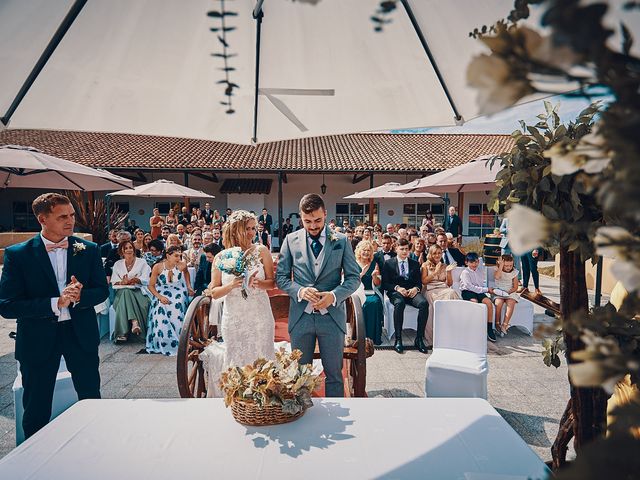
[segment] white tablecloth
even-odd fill
[[[280,426],[256,428],[237,424],[220,399],[114,400],[85,400],[76,404],[0,461],[0,479],[28,479],[156,479],[178,480],[183,478],[258,479],[322,479],[361,478],[506,479],[545,478],[548,471],[545,465],[518,435],[486,401],[480,399],[402,398],[351,399],[314,399],[315,405],[300,420]]]

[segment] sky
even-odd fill
[[[534,125],[538,121],[536,116],[545,111],[543,100],[516,106],[489,117],[481,117],[468,121],[463,126],[391,130],[391,133],[453,133],[476,134],[510,134],[515,130],[520,128],[518,121],[523,120],[528,124]],[[558,112],[562,122],[566,123],[575,119],[580,112],[589,105],[590,101],[584,98],[579,98],[560,95],[545,99],[553,104],[560,104]],[[597,97],[606,101],[608,97]]]

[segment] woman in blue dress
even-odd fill
[[[382,343],[383,311],[383,305],[381,297],[375,292],[374,287],[379,286],[381,282],[381,278],[379,268],[377,263],[374,259],[374,245],[371,241],[363,240],[357,244],[355,251],[356,259],[362,270],[360,276],[365,290],[366,300],[363,306],[363,315],[366,333],[366,337],[371,338],[375,345],[379,345]]]
[[[195,295],[184,278],[187,267],[182,260],[182,252],[180,246],[171,246],[166,251],[165,259],[157,263],[152,270],[148,288],[153,296],[148,318],[146,345],[147,353],[160,353],[166,355],[176,355],[185,314],[189,303],[189,295]]]

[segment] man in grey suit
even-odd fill
[[[300,200],[300,214],[304,228],[286,236],[281,247],[276,275],[277,285],[291,297],[288,325],[292,348],[302,350],[301,364],[311,363],[317,341],[326,378],[325,389],[326,397],[342,397],[344,393],[342,374],[344,339],[346,331],[346,314],[344,302],[359,286],[361,269],[357,263],[353,252],[344,235],[331,232],[326,225],[326,209],[322,198],[315,194],[307,194]]]

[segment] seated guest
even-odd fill
[[[346,228],[344,232],[347,238],[348,243],[351,245],[352,249],[356,248],[355,247],[353,243],[354,233],[352,229],[350,228]]]
[[[100,253],[102,258],[107,258],[112,250],[117,250],[118,246],[118,242],[117,238],[118,230],[112,228],[108,234],[109,241],[100,247]]]
[[[221,250],[220,246],[213,244],[208,244],[203,247],[204,252],[201,256],[196,274],[196,276],[194,288],[197,295],[201,295],[211,282],[211,271],[213,262],[215,257]]]
[[[365,290],[366,299],[363,305],[363,315],[367,337],[372,339],[375,345],[380,345],[382,342],[382,328],[384,320],[383,303],[379,295],[375,292],[374,287],[381,285],[381,277],[379,267],[373,257],[374,245],[370,241],[363,240],[357,246],[355,252],[356,259],[361,268],[360,278]]]
[[[201,257],[203,253],[202,242],[202,236],[199,232],[195,233],[191,236],[191,247],[186,250],[183,255],[184,260],[187,262],[187,266],[192,267],[198,268]]]
[[[119,244],[118,250],[122,259],[114,263],[111,284],[116,292],[113,305],[116,313],[114,331],[111,340],[117,342],[126,341],[129,333],[135,335],[144,340],[146,333],[146,323],[150,303],[149,298],[142,292],[142,287],[148,285],[151,269],[145,260],[135,256],[135,248],[132,240],[126,240]]]
[[[462,299],[477,303],[484,303],[487,307],[488,316],[487,333],[488,339],[492,342],[496,342],[496,337],[492,326],[493,318],[493,305],[490,299],[486,294],[489,293],[493,294],[493,289],[484,286],[484,276],[481,270],[478,270],[479,262],[479,257],[475,252],[471,252],[466,255],[466,263],[467,267],[462,272],[460,278],[460,286]]]
[[[423,287],[422,291],[429,304],[429,310],[426,331],[426,338],[428,346],[433,344],[433,326],[434,304],[435,300],[441,300],[460,299],[455,290],[451,287],[453,283],[452,272],[454,265],[448,266],[442,262],[442,249],[437,245],[433,245],[429,249],[426,261],[421,266],[422,281]]]
[[[516,293],[518,289],[518,270],[514,268],[514,257],[509,254],[505,254],[498,258],[496,269],[494,271],[495,289],[495,295],[494,299],[496,310],[496,314],[495,323],[497,332],[503,337],[507,334],[512,316],[515,309],[516,303],[520,300],[520,296]],[[506,303],[506,309],[504,322],[501,321],[502,308]]]
[[[383,266],[385,262],[391,258],[395,258],[396,254],[393,244],[393,238],[388,234],[386,233],[382,235],[382,248],[374,253],[374,259],[377,263],[380,272],[384,272]]]
[[[450,265],[455,264],[462,267],[465,263],[465,258],[463,254],[458,249],[454,248],[448,246],[448,242],[447,237],[445,233],[441,233],[437,235],[437,243],[441,248],[443,252],[442,260],[446,265]]]
[[[148,288],[153,296],[148,316],[148,330],[146,338],[146,349],[148,353],[160,353],[166,355],[176,355],[185,314],[189,303],[188,296],[194,293],[189,286],[188,272],[186,266],[182,261],[182,254],[180,246],[169,246],[166,251],[165,258],[154,266],[152,270]]]
[[[106,258],[104,265],[105,273],[108,279],[112,276],[112,269],[115,263],[121,259],[118,248],[111,250]],[[117,234],[118,245],[125,241],[131,241],[131,235],[128,231],[124,230],[120,230]],[[141,255],[139,250],[134,250],[137,257]]]
[[[257,226],[257,230],[255,239],[254,243],[266,246],[270,251],[269,235],[265,228],[265,224],[263,222],[259,222]]]
[[[362,241],[364,241],[371,242],[373,238],[372,231],[372,229],[368,227],[362,230]]]
[[[212,244],[213,242],[213,233],[210,231],[204,231],[202,235],[202,243],[203,247],[209,244]]]
[[[425,242],[422,238],[415,236],[413,243],[413,250],[410,254],[410,258],[417,261],[421,266],[426,260],[427,255]]]
[[[186,228],[180,223],[178,223],[176,227],[176,234],[183,245],[189,247],[189,241],[190,237],[186,232]]]
[[[166,226],[163,226],[161,230],[161,235],[157,238],[165,242],[165,247],[169,246],[166,244],[167,239],[171,233],[171,231],[170,227]]]
[[[293,229],[293,225],[291,224],[291,220],[288,216],[285,220],[284,224],[282,226],[282,238],[286,237],[289,233],[292,233]]]
[[[153,239],[151,235],[152,234],[147,233],[144,235],[143,242],[143,248],[141,251],[141,253],[145,253],[149,251],[149,245]]]
[[[142,229],[137,228],[133,234],[133,238],[134,248],[140,252],[144,252],[145,251],[145,247],[144,242],[145,233]]]
[[[178,235],[174,234],[169,234],[167,238],[165,243],[166,247],[165,249],[167,249],[172,246],[178,246],[183,252],[185,249],[182,243],[179,238]]]
[[[152,268],[157,262],[163,258],[164,250],[164,243],[158,239],[154,239],[149,244],[149,250],[142,255],[142,257],[147,263]]]
[[[466,256],[466,252],[459,243],[457,239],[453,237],[452,233],[446,232],[445,235],[447,236],[448,248],[451,249],[456,249],[460,251],[463,256]]]
[[[435,233],[431,233],[431,232],[427,234],[426,240],[426,244],[427,250],[432,246],[437,244],[437,237]]]
[[[213,243],[224,249],[224,248],[221,235],[221,231],[219,228],[215,228],[212,230],[213,240],[212,244]]]
[[[406,228],[401,228],[403,227],[399,228],[397,234],[399,239],[407,239],[408,241],[408,233]]]
[[[428,351],[423,339],[428,315],[428,304],[423,295],[419,295],[422,285],[419,262],[409,258],[409,241],[401,237],[396,244],[396,257],[385,261],[382,278],[384,289],[394,307],[395,351],[402,354],[404,350],[402,343],[402,331],[405,305],[410,304],[418,309],[418,329],[414,344],[423,354]]]

